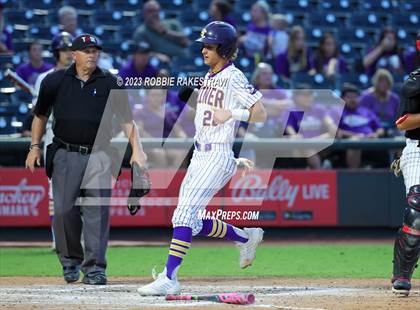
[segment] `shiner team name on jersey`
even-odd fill
[[[203,86],[200,90],[198,100],[198,104],[203,104],[211,106],[222,109],[223,107],[224,92],[220,89],[211,87],[207,87],[203,88]]]

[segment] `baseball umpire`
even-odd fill
[[[56,248],[58,257],[63,269],[64,280],[68,283],[78,281],[80,274],[80,269],[84,273],[83,284],[106,284],[106,254],[109,232],[109,203],[112,168],[108,150],[112,131],[101,133],[101,143],[94,144],[100,124],[113,122],[117,119],[129,139],[132,149],[131,165],[137,164],[144,168],[147,158],[143,151],[127,100],[113,100],[112,117],[106,117],[104,112],[111,90],[122,88],[118,86],[116,77],[98,67],[97,63],[101,47],[98,37],[88,34],[82,34],[72,41],[72,55],[74,63],[66,69],[56,71],[48,75],[42,82],[37,102],[34,111],[34,119],[32,125],[32,141],[26,161],[26,167],[33,171],[36,164],[40,164],[41,155],[39,146],[49,116],[52,112],[54,117],[53,130],[53,143],[48,146],[46,162],[47,175],[52,178],[54,205],[54,214],[53,227],[56,239]],[[81,190],[82,181],[85,177],[85,172],[89,179],[99,184],[97,188],[85,188]],[[79,204],[79,197],[97,198],[101,205],[89,205]],[[84,250],[81,244],[81,234],[83,230]],[[89,171],[86,169],[89,161]]]
[[[395,294],[408,295],[411,288],[410,282],[420,254],[420,68],[417,68],[404,83],[401,90],[401,100],[399,118],[396,123],[399,130],[405,130],[406,144],[400,159],[400,168],[403,175],[406,189],[408,207],[405,208],[402,228],[398,232],[394,248],[393,273],[392,283]],[[418,36],[416,42],[417,55],[420,56],[420,36]]]

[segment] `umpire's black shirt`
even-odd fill
[[[420,113],[420,69],[417,69],[410,74],[408,79],[403,83],[401,90],[401,99],[399,113],[399,118],[407,113],[414,114]],[[415,129],[406,131],[405,134],[406,137],[414,140],[420,140],[420,127]]]
[[[118,91],[108,98],[112,89],[123,89],[117,85],[117,79],[112,74],[97,67],[88,80],[84,82],[78,78],[75,64],[72,64],[69,68],[53,72],[47,75],[42,82],[37,102],[33,113],[38,116],[40,115],[48,117],[52,111],[54,119],[53,130],[54,135],[64,141],[69,143],[83,145],[93,145],[100,125],[101,125],[100,139],[95,143],[108,144],[112,136],[111,119],[117,115],[119,123],[128,123],[132,121],[132,115],[129,106],[126,94]],[[107,102],[109,102],[105,115],[104,113]]]

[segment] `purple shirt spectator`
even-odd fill
[[[270,26],[268,25],[264,27],[257,27],[254,23],[250,23],[247,28],[246,37],[244,44],[246,55],[251,57],[255,54],[259,54],[263,56],[267,55],[268,51],[268,38],[269,34],[272,30]]]
[[[33,67],[31,63],[26,63],[19,65],[16,69],[16,73],[23,79],[28,83],[31,85],[35,85],[36,80],[40,74],[44,72],[49,70],[54,67],[51,63],[43,62],[41,66],[37,68]]]
[[[362,106],[358,106],[355,110],[351,110],[345,107],[341,116],[341,119],[339,123],[339,129],[349,131],[358,134],[368,135],[373,133],[377,131],[381,127],[380,122],[376,115],[370,110]],[[333,119],[337,119],[335,115]]]
[[[398,95],[392,92],[390,94],[386,101],[382,102],[375,96],[373,92],[369,90],[365,90],[361,95],[359,101],[359,105],[366,108],[370,110],[377,116],[380,121],[383,128],[395,128],[395,121],[397,116],[399,104],[400,101]]]
[[[337,61],[338,59],[337,72],[335,72],[339,74],[348,73],[348,66],[343,56],[339,55]],[[333,57],[328,57],[330,58],[325,58],[322,63],[322,68],[324,69],[320,72],[317,72],[322,74],[327,71],[326,68],[328,65],[328,64]],[[315,68],[317,67],[316,62],[318,60],[314,59],[313,62],[313,64]]]
[[[293,73],[303,72],[307,72],[311,70],[313,67],[313,62],[312,55],[309,49],[307,49],[306,58],[306,67],[304,68],[300,68],[300,66],[298,62],[298,59],[294,59],[292,63],[289,63],[289,61],[287,55],[287,51],[278,55],[276,59],[275,68],[275,72],[279,75],[283,76],[287,78],[290,78]]]
[[[378,68],[382,68],[386,69],[392,73],[400,73],[402,67],[403,61],[402,57],[398,53],[392,52],[384,52],[379,58],[366,69],[366,73],[370,76],[373,76],[376,71]],[[368,54],[374,49],[372,48],[368,50],[367,54]]]
[[[124,79],[127,77],[139,77],[144,78],[149,77],[153,77],[157,76],[158,72],[158,69],[150,64],[149,62],[142,71],[136,71],[133,59],[131,59],[131,60],[124,64],[120,70],[119,75]]]
[[[324,106],[316,103],[313,103],[310,107],[306,109],[296,106],[290,109],[290,112],[288,120],[287,125],[292,127],[296,133],[301,134],[305,138],[310,138],[318,136],[326,132],[324,120],[329,114]]]

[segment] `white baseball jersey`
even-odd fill
[[[234,139],[235,120],[231,119],[222,124],[216,125],[213,121],[213,109],[250,109],[263,95],[251,85],[243,73],[231,63],[216,74],[207,73],[202,86],[199,91],[198,96],[195,123],[196,133],[194,137],[195,141],[201,144],[212,143],[232,143]]]

